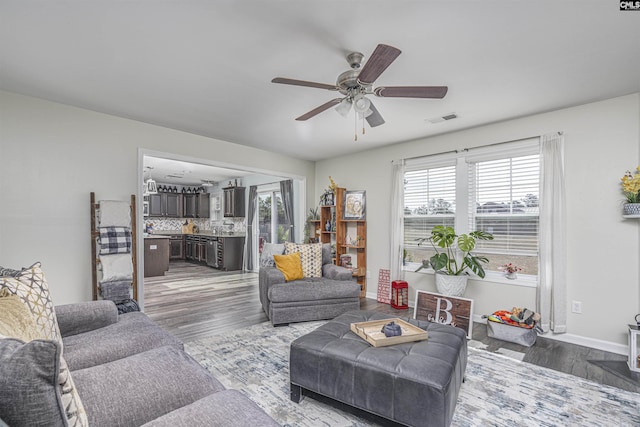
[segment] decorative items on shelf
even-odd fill
[[[343,220],[365,220],[365,201],[366,191],[344,191],[344,201]]]
[[[508,263],[499,267],[499,270],[504,272],[505,277],[509,279],[517,279],[517,272],[523,270],[522,268],[512,263]]]
[[[183,187],[181,191],[183,195],[184,194],[195,194],[204,193],[205,191],[204,187]],[[177,190],[173,192],[179,192]]]
[[[343,267],[348,268],[352,268],[352,259],[351,255],[347,254],[342,254],[340,257],[340,265]]]
[[[336,204],[335,195],[335,191],[337,187],[333,179],[329,175],[330,184],[329,186],[322,195],[320,199],[320,205],[325,206],[332,206]]]
[[[622,190],[626,198],[626,202],[623,206],[624,215],[640,216],[640,165],[636,169],[635,174],[633,174],[628,169],[625,174],[621,179],[622,183]]]
[[[363,243],[364,239],[360,235],[354,236],[347,235],[345,239],[345,244],[350,246],[357,247],[361,246]]]

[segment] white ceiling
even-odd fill
[[[280,0],[144,1],[80,0],[52,1],[0,0],[0,89],[7,90],[311,160],[317,160],[366,149],[640,91],[640,12],[620,11],[617,0],[504,0],[484,1]],[[338,74],[349,68],[344,55],[353,50],[364,52],[366,60],[378,43],[391,44],[403,52],[373,85],[448,85],[449,91],[444,100],[373,98],[386,123],[353,141],[354,126],[353,113],[346,120],[330,109],[303,123],[293,119],[337,96],[333,91],[269,83],[276,76],[333,84]],[[453,112],[460,118],[434,125],[424,120]]]
[[[236,184],[235,180],[254,174],[250,172],[213,166],[196,162],[171,159],[149,156],[145,156],[143,160],[143,179],[154,178],[158,183],[188,186],[200,186],[207,181],[212,184],[217,184],[217,188],[222,188]]]

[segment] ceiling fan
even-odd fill
[[[401,53],[400,49],[384,44],[379,44],[365,64],[360,68],[364,55],[359,52],[350,53],[346,58],[352,69],[339,74],[335,85],[279,77],[273,78],[272,83],[276,83],[310,87],[339,92],[344,97],[333,99],[296,118],[299,121],[305,121],[334,106],[339,113],[346,118],[352,106],[359,117],[365,118],[372,128],[386,123],[367,95],[371,94],[382,97],[419,98],[432,98],[441,99],[447,94],[448,86],[382,86],[373,88],[373,83]]]

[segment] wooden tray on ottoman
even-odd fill
[[[397,318],[389,318],[380,320],[352,323],[350,326],[351,331],[362,338],[375,347],[382,347],[397,344],[425,340],[428,338],[428,332],[401,319]],[[399,324],[402,330],[402,336],[387,337],[381,331],[382,327],[392,321]]]

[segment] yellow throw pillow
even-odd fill
[[[304,278],[301,261],[300,252],[295,253],[286,255],[273,255],[276,266],[284,275],[286,282],[290,281]]]

